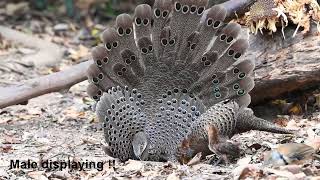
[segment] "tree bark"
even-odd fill
[[[292,36],[295,27],[289,27],[285,29],[285,41],[281,32],[277,33],[272,36],[264,35],[250,36],[250,48],[246,55],[246,58],[255,59],[256,64],[255,75],[255,88],[251,91],[252,101],[253,105],[268,99],[273,99],[289,92],[310,87],[316,86],[320,84],[320,38],[317,34],[317,31],[314,27],[308,35],[296,35],[293,39]]]

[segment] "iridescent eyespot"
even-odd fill
[[[101,73],[99,73],[98,77],[101,81],[103,79],[104,75]]]
[[[145,54],[148,52],[147,48],[142,48],[141,51],[144,55]]]
[[[235,51],[231,49],[228,51],[228,55],[231,56],[235,53]]]
[[[218,92],[214,94],[216,98],[220,98],[221,97],[221,93],[219,92]]]
[[[115,49],[118,45],[118,42],[113,42],[112,45]]]
[[[215,92],[215,93],[220,91],[219,87],[215,87],[213,91]]]
[[[210,17],[207,21],[207,26],[211,26],[213,22],[213,21]]]
[[[241,89],[242,90],[238,90],[237,92],[238,96],[239,94],[240,96],[245,94],[245,91]]]
[[[105,46],[107,50],[111,50],[112,46],[110,43],[106,43]]]
[[[239,84],[234,84],[233,87],[234,90],[238,90],[240,88]]]
[[[107,63],[109,61],[108,57],[104,57],[103,60],[104,63]]]
[[[227,43],[231,43],[233,41],[233,37],[228,37],[227,39]]]
[[[181,9],[181,4],[178,2],[176,2],[175,5],[175,9],[176,11],[180,11]]]
[[[126,30],[126,34],[129,35],[131,34],[132,30],[133,29],[129,28],[127,29]]]
[[[200,15],[203,13],[205,8],[203,7],[199,7],[198,10],[197,14]]]
[[[171,46],[175,44],[175,39],[171,39],[169,42],[169,43]]]
[[[214,28],[220,27],[219,26],[221,22],[219,21],[215,21],[213,25]]]
[[[143,23],[145,26],[149,24],[149,20],[148,19],[144,19],[143,22]]]
[[[153,51],[153,47],[154,46],[150,45],[148,47],[149,52],[152,52]]]
[[[234,68],[233,71],[234,74],[236,74],[240,72],[241,71],[237,68]]]
[[[124,31],[122,27],[119,27],[118,29],[118,33],[121,37],[124,33]]]
[[[138,25],[138,26],[142,24],[142,22],[141,18],[136,18],[135,21],[136,25]]]
[[[163,11],[162,16],[164,18],[166,18],[168,16],[169,12],[167,11]]]
[[[224,34],[223,33],[220,37],[220,40],[223,41],[225,40],[227,36]]]
[[[235,54],[234,58],[237,59],[241,57],[241,52],[240,54],[239,52]]]
[[[182,12],[185,14],[189,11],[189,7],[190,6],[184,5],[182,9]]]
[[[102,64],[101,60],[97,60],[96,63],[99,68],[100,66],[101,68]]]
[[[92,80],[94,83],[98,83],[98,79],[95,77],[93,77]]]
[[[131,55],[130,58],[130,60],[135,61],[136,60],[136,56],[135,55]]]
[[[211,64],[211,62],[209,61],[205,61],[204,64],[206,66],[210,66]]]
[[[197,9],[197,7],[193,5],[194,6],[191,6],[190,10],[191,14],[195,13]]]
[[[162,39],[161,42],[162,45],[165,46],[168,44],[168,43],[167,39]]]
[[[219,82],[219,80],[218,79],[214,79],[212,82],[214,83],[212,84],[218,84]]]
[[[246,73],[242,72],[237,76],[241,79],[243,79],[246,75]]]
[[[154,12],[155,15],[158,19],[160,17],[161,13],[162,12],[158,9],[155,9]]]

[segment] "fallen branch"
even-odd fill
[[[287,27],[285,31],[286,40],[284,40],[281,32],[278,32],[272,36],[264,35],[250,35],[250,49],[246,54],[246,58],[255,59],[256,63],[255,78],[255,88],[251,91],[252,101],[252,105],[268,100],[276,98],[282,95],[285,95],[289,92],[310,87],[314,87],[320,84],[320,63],[319,59],[320,49],[320,39],[316,32],[317,32],[316,27],[313,27],[310,34],[306,35],[307,36],[300,34],[292,38],[292,34],[294,33],[295,27]]]
[[[256,1],[254,0],[230,0],[221,4],[227,11],[227,16],[230,20],[230,18],[235,18],[237,16],[243,15],[244,13],[248,11],[250,5]]]
[[[63,54],[63,50],[57,45],[53,43],[34,37],[26,34],[19,31],[14,30],[0,25],[0,30],[1,36],[2,36],[6,39],[11,40],[11,41],[23,44],[25,46],[37,49],[38,51],[37,53],[30,55],[24,56],[22,60],[25,64],[37,66],[37,67],[42,66],[52,66],[59,63],[62,59]]]
[[[30,99],[35,97],[53,92],[57,92],[65,89],[69,89],[73,85],[83,81],[86,79],[85,72],[88,66],[93,62],[87,61],[76,65],[64,71],[62,71],[31,80],[24,82],[23,84],[10,86],[8,87],[0,88],[0,109],[9,106],[23,103],[24,105]]]

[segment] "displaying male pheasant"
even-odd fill
[[[254,116],[252,110],[247,107],[250,102],[250,97],[248,93],[254,86],[253,74],[254,64],[253,60],[244,60],[240,59],[249,45],[247,40],[238,38],[241,30],[240,24],[232,23],[225,24],[226,10],[220,6],[207,7],[208,0],[155,0],[153,8],[145,4],[137,6],[133,17],[127,14],[122,14],[118,16],[114,27],[106,29],[102,35],[103,45],[95,47],[92,51],[94,63],[88,68],[87,75],[90,83],[87,90],[89,95],[97,102],[96,111],[97,117],[104,123],[105,139],[108,145],[107,150],[108,154],[121,160],[134,159],[156,161],[176,161],[185,162],[199,152],[205,154],[216,153],[223,156],[238,149],[231,143],[225,141],[235,134],[251,130],[259,130],[277,133],[290,133],[290,131],[277,127],[270,123]]]

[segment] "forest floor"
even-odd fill
[[[103,152],[104,140],[102,127],[91,110],[93,103],[86,94],[87,81],[74,85],[68,92],[52,93],[35,98],[29,101],[27,105],[17,105],[0,109],[0,179],[129,179],[167,179],[171,180],[180,179],[234,179],[257,178],[274,179],[278,178],[291,179],[320,179],[320,160],[307,161],[302,164],[277,167],[263,166],[263,154],[278,144],[293,142],[304,143],[310,139],[310,131],[320,133],[320,112],[313,112],[307,116],[286,116],[281,120],[287,128],[297,129],[294,135],[282,135],[253,131],[234,136],[232,140],[241,144],[242,155],[239,160],[228,165],[220,164],[216,166],[208,164],[209,160],[205,159],[201,163],[191,166],[181,165],[169,162],[164,163],[156,162],[145,162],[129,160],[123,163],[108,156]],[[0,36],[0,86],[5,87],[29,79],[52,73],[72,66],[89,58],[89,50],[94,39],[85,45],[77,39],[87,31],[82,28],[75,28],[74,24],[69,22],[60,23],[52,21],[48,22],[42,18],[22,24],[18,22],[14,26],[9,23],[7,25],[26,32],[31,32],[36,36],[60,45],[64,50],[63,60],[58,64],[52,67],[32,67],[22,63],[24,57],[38,52],[39,50],[6,40]],[[68,168],[62,167],[64,163],[73,162],[83,163],[86,168],[80,170],[79,167]],[[53,165],[51,168],[39,166],[46,162],[60,162],[61,171]],[[38,166],[32,168],[24,163],[29,161]],[[19,168],[9,168],[20,164]]]

